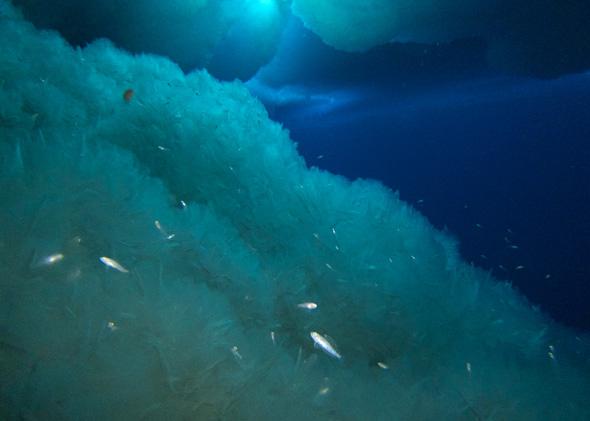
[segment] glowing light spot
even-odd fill
[[[253,0],[249,5],[249,10],[245,13],[253,19],[250,23],[250,25],[253,25],[259,28],[267,27],[267,26],[275,23],[279,16],[279,9],[277,5],[275,0]]]

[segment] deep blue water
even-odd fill
[[[551,80],[509,78],[464,82],[405,96],[373,91],[359,93],[349,92],[352,102],[323,111],[307,101],[286,107],[273,107],[270,114],[288,127],[308,163],[353,178],[373,178],[381,180],[418,208],[439,228],[446,228],[459,239],[462,255],[469,261],[491,271],[497,278],[511,281],[534,303],[563,323],[584,330],[590,329],[590,265],[588,253],[590,246],[590,123],[590,75],[582,74]]]

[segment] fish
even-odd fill
[[[233,346],[231,349],[231,352],[236,359],[238,360],[242,360],[243,358],[239,351],[238,347],[237,346]]]
[[[51,265],[63,260],[64,256],[64,255],[60,253],[57,253],[46,257],[41,260],[41,264],[44,265]]]
[[[296,307],[308,310],[313,310],[317,308],[318,306],[316,303],[312,302],[304,302],[296,305],[298,306]]]
[[[116,270],[123,273],[128,273],[129,271],[120,264],[120,263],[113,259],[105,256],[103,256],[98,259],[103,263],[103,264]]]
[[[337,359],[341,359],[342,357],[336,350],[332,344],[323,336],[317,332],[313,331],[309,333],[315,345],[319,347],[325,352],[329,355]]]
[[[165,236],[167,240],[170,240],[174,238],[176,234],[168,234],[164,228],[162,226],[159,220],[155,220],[154,223],[155,226],[158,231],[160,231],[161,234]]]

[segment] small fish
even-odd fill
[[[156,220],[155,219],[154,224],[155,226],[158,231],[160,231],[161,234],[165,236],[167,240],[170,240],[174,238],[175,236],[175,234],[168,234],[161,224],[160,221]]]
[[[524,269],[524,266],[523,265],[519,265],[515,267],[515,270],[520,270]]]
[[[99,258],[100,261],[107,266],[112,268],[120,272],[124,273],[128,273],[129,271],[120,264],[120,263],[113,259],[105,256]]]
[[[76,319],[77,317],[75,313],[67,306],[65,306],[65,310],[72,316],[72,318]]]
[[[377,366],[382,369],[384,370],[388,370],[389,368],[389,366],[383,362],[377,362]]]
[[[319,332],[311,331],[310,335],[315,345],[319,347],[325,352],[329,355],[340,360],[342,357],[336,350],[330,342],[323,336],[318,333]]]
[[[330,392],[330,388],[326,386],[321,388],[320,388],[318,392],[319,395],[323,396],[329,393]]]
[[[134,93],[133,89],[129,88],[125,90],[123,94],[123,98],[126,103],[129,103],[132,99],[134,95]]]
[[[243,358],[241,354],[240,355],[239,350],[237,346],[233,346],[231,349],[231,352],[236,359],[238,360],[242,360]]]
[[[46,265],[51,265],[63,260],[64,256],[64,255],[60,253],[57,253],[46,257],[41,260],[41,264]]]
[[[316,303],[312,302],[302,302],[304,303],[297,304],[297,307],[302,309],[311,310],[315,310],[318,306]]]
[[[270,332],[270,337],[273,344],[274,345],[276,345],[276,339],[275,332],[273,331]]]
[[[466,371],[467,371],[469,375],[471,375],[472,369],[471,364],[470,362],[466,362]]]
[[[551,273],[550,275],[549,273],[545,275],[545,279],[550,279],[551,277]]]

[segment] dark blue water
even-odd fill
[[[308,163],[353,178],[373,178],[381,180],[418,208],[439,228],[446,228],[459,239],[462,255],[469,261],[492,272],[498,278],[512,282],[535,304],[561,322],[580,329],[590,329],[590,255],[590,152],[587,145],[590,135],[590,75],[575,75],[555,80],[503,79],[458,83],[405,97],[373,92],[355,96],[356,102],[324,112],[310,111],[310,103],[273,109],[273,117],[283,122],[291,131]]]

